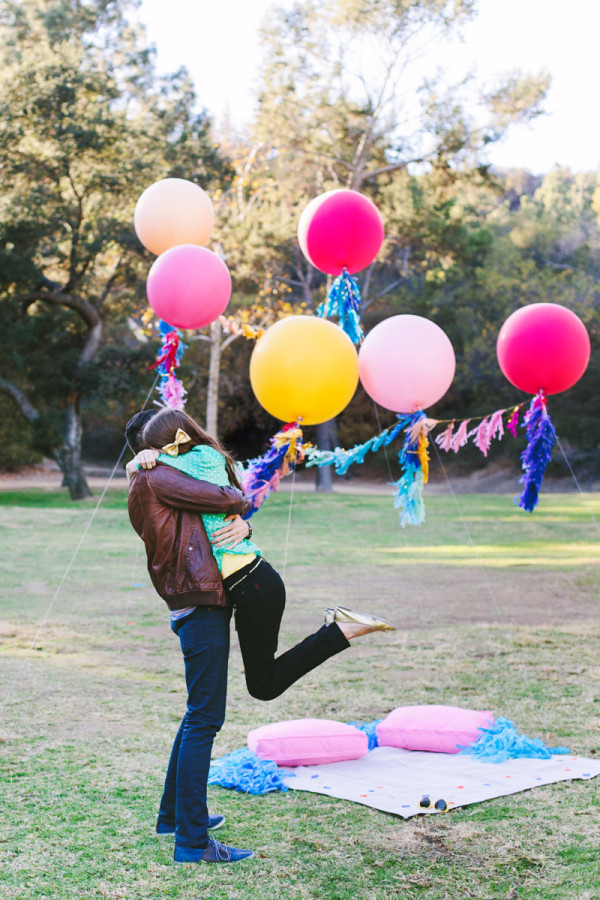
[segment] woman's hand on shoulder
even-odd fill
[[[160,451],[153,449],[144,449],[135,456],[133,461],[136,465],[137,468],[151,469],[156,466],[157,459],[160,454]]]

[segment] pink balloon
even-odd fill
[[[395,412],[406,413],[430,407],[443,397],[451,385],[455,370],[455,357],[451,342],[442,329],[427,319],[413,315],[399,315],[385,319],[368,333],[359,352],[359,367],[360,379],[367,393],[380,405]]]
[[[384,237],[383,221],[377,208],[369,198],[353,190],[339,189],[324,193],[310,202],[301,215],[298,227],[298,238],[303,254],[315,267],[328,274],[339,275],[345,267],[350,274],[357,272],[371,264],[380,250]]]
[[[497,342],[497,355],[500,368],[507,379],[520,390],[530,394],[537,394],[540,389],[547,394],[559,393],[573,386],[585,372],[590,358],[590,340],[585,326],[575,313],[560,305],[549,303],[536,303],[521,308],[512,313],[501,328]]]
[[[150,305],[158,316],[170,325],[185,329],[197,329],[208,325],[223,313],[230,299],[232,288],[230,273],[224,262],[215,254],[206,248],[191,244],[182,244],[167,250],[157,258],[150,269],[147,281],[147,293]]]

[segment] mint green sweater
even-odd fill
[[[207,481],[217,485],[226,486],[230,484],[226,466],[225,457],[218,451],[208,445],[198,445],[188,452],[174,457],[161,453],[158,458],[159,462],[169,465],[199,480]],[[262,551],[252,541],[245,539],[232,548],[211,547],[220,571],[222,570],[222,558],[224,553],[240,555],[254,553],[260,556]],[[201,517],[207,534],[210,539],[211,533],[227,525],[224,514],[202,514]]]

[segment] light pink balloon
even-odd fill
[[[165,251],[155,261],[150,269],[147,281],[147,293],[150,305],[158,316],[170,325],[184,329],[195,329],[205,327],[223,313],[230,299],[232,288],[230,273],[224,262],[215,254],[206,248],[191,244],[182,244]]]
[[[455,370],[455,355],[450,341],[442,329],[427,319],[413,315],[399,315],[385,319],[368,333],[359,352],[359,367],[360,379],[367,393],[380,405],[395,412],[405,413],[428,408],[444,396],[452,382]]]

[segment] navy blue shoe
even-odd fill
[[[223,826],[225,822],[225,815],[220,815],[210,816],[209,814],[208,827],[209,830],[216,830]],[[160,835],[171,835],[175,833],[175,826],[168,823],[162,822],[159,820],[156,827],[156,833]]]
[[[209,842],[206,849],[181,847],[175,846],[174,859],[175,863],[196,863],[200,862],[215,863],[231,863],[254,857],[254,851],[227,846],[209,836]]]

